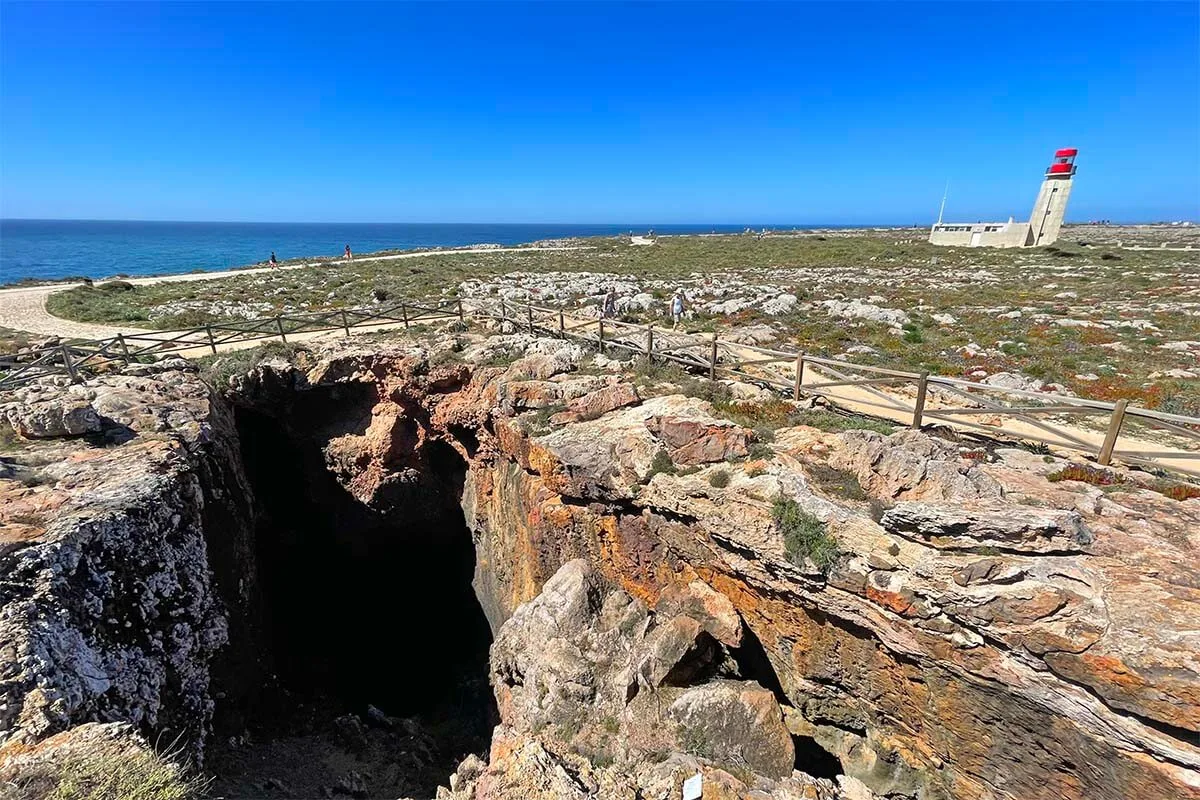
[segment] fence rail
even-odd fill
[[[919,429],[932,420],[960,430],[1023,440],[1085,453],[1104,466],[1114,459],[1200,478],[1200,418],[1133,407],[1123,400],[1113,403],[1083,398],[1054,396],[923,373],[866,365],[724,339],[717,334],[683,334],[664,328],[609,319],[576,317],[565,310],[505,300],[472,301],[467,308],[460,299],[436,303],[404,301],[379,309],[350,309],[287,315],[230,323],[213,323],[188,329],[125,334],[103,340],[66,344],[0,357],[0,390],[48,375],[66,375],[75,383],[100,365],[178,353],[217,353],[222,346],[315,332],[340,331],[349,336],[352,329],[373,326],[412,325],[431,320],[469,317],[510,324],[516,330],[580,341],[601,352],[620,351],[654,362],[671,363],[715,379],[732,377],[757,383],[798,399],[816,395],[843,409],[866,412]],[[1059,422],[1065,416],[1073,419],[1091,417],[1094,437],[1084,428]],[[1129,433],[1134,428],[1154,438],[1136,441]],[[1162,444],[1164,435],[1173,439],[1179,446]],[[1123,432],[1130,447],[1119,447]]]

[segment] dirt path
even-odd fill
[[[997,412],[970,416],[970,421],[986,430],[964,424],[960,419],[933,418],[939,409],[961,409],[968,406],[953,396],[941,396],[932,385],[925,406],[925,424],[935,424],[978,435],[1029,441],[1055,436],[1063,441],[1047,446],[1059,454],[1085,453],[1092,456],[1097,454],[1105,438],[1105,432],[1043,417],[1037,421],[1051,425],[1058,433],[1054,434],[1025,420]],[[863,386],[844,385],[819,390],[822,396],[840,409],[886,419],[904,425],[912,424],[915,399],[915,386],[869,387],[886,396],[887,401]],[[1131,452],[1168,452],[1182,456],[1169,459],[1170,467],[1200,476],[1200,455],[1193,443],[1171,437],[1152,439],[1131,435],[1127,424],[1117,442],[1117,450]],[[753,368],[750,373],[790,385],[795,379],[795,366],[790,360]],[[806,362],[801,382],[804,387],[841,380],[819,366]],[[726,341],[721,343],[721,352],[740,360],[750,361],[764,359],[764,354]],[[672,348],[704,334],[684,334],[656,328],[657,351],[665,341]],[[596,330],[595,321],[577,317],[566,317],[566,324],[580,334]],[[706,361],[709,356],[705,348],[689,350]],[[1098,410],[1097,419],[1107,422],[1108,412]],[[887,400],[902,404],[905,408],[892,407]]]
[[[50,294],[83,285],[79,283],[60,283],[40,286],[0,289],[0,327],[49,336],[77,339],[97,339],[113,337],[120,333],[137,333],[145,328],[76,322],[55,316],[46,311],[45,303]],[[329,262],[307,262],[273,268],[257,268],[124,279],[133,285],[145,285],[210,280],[293,270],[322,265]],[[349,262],[338,260],[333,263],[339,266],[349,263],[399,260],[438,255],[466,253],[480,254],[522,252],[551,252],[586,249],[588,247],[566,247],[562,248],[476,248],[421,251],[381,256],[356,258]]]

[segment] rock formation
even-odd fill
[[[1016,448],[967,448],[926,433],[827,432],[802,426],[777,430],[769,447],[707,403],[647,379],[582,373],[577,347],[516,334],[450,336],[432,345],[337,346],[298,362],[266,361],[214,395],[180,364],[100,378],[85,391],[50,385],[0,407],[22,434],[55,437],[83,424],[85,438],[48,439],[35,447],[57,448],[39,486],[4,480],[0,641],[0,732],[7,752],[88,721],[129,721],[145,731],[185,731],[200,745],[230,688],[229,663],[251,664],[261,583],[254,555],[256,492],[246,475],[232,415],[271,410],[319,456],[325,476],[382,523],[400,525],[436,492],[453,491],[474,544],[474,594],[494,634],[489,673],[500,716],[487,757],[466,759],[440,795],[455,798],[677,797],[682,779],[702,772],[705,796],[983,798],[1200,798],[1200,500],[1177,501],[1131,483],[1105,487],[1045,479],[1065,462]],[[772,510],[783,497],[835,539],[839,555],[827,569],[788,550]],[[406,615],[415,608],[371,609],[363,615]],[[852,478],[862,495],[839,491]]]

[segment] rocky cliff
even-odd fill
[[[474,543],[474,594],[495,636],[488,670],[500,716],[487,759],[468,758],[442,793],[455,797],[674,797],[684,776],[704,772],[706,796],[980,798],[1156,798],[1200,796],[1200,557],[1200,500],[1176,501],[1131,481],[1110,487],[1046,479],[1066,462],[1052,456],[911,432],[825,431],[797,424],[768,434],[738,425],[767,400],[750,387],[733,387],[751,403],[744,414],[680,393],[682,387],[550,340],[462,335],[434,346],[348,347],[310,356],[301,364],[267,361],[224,390],[234,409],[276,410],[320,457],[314,463],[355,502],[391,521],[435,491],[454,493]],[[105,378],[156,397],[157,429],[130,415],[128,442],[86,450],[95,487],[72,496],[67,473],[50,475],[55,488],[8,488],[4,596],[0,645],[16,655],[3,675],[6,737],[32,740],[85,720],[126,720],[154,727],[205,726],[214,701],[208,685],[231,616],[250,612],[213,589],[243,574],[243,603],[252,606],[256,569],[246,541],[254,513],[227,410],[189,372]],[[29,497],[67,509],[51,525],[12,528]],[[47,388],[42,418],[67,419],[60,401],[76,390]],[[115,419],[97,388],[72,414]],[[4,407],[21,430],[21,418],[27,400]],[[225,541],[226,563],[214,564],[214,541]]]

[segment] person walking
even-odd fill
[[[278,262],[274,251],[271,251],[269,260],[268,262],[270,267],[274,268],[278,266]]]
[[[352,260],[352,252],[349,244],[346,244],[344,252],[344,260],[348,261]]]
[[[603,301],[602,314],[604,318],[614,318],[616,311],[616,301],[617,297],[615,287],[610,287]]]
[[[682,318],[685,306],[685,300],[683,290],[679,288],[671,299],[670,310],[673,323],[672,330],[677,328]]]

